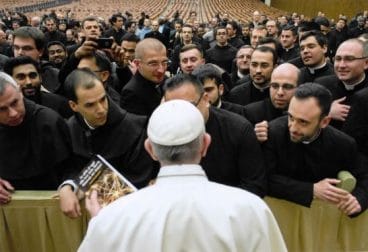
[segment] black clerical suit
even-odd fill
[[[55,111],[59,113],[62,117],[66,119],[72,116],[73,112],[70,107],[67,99],[59,95],[38,90],[35,95],[31,96],[26,96],[26,98],[46,107],[50,108]]]
[[[305,66],[300,69],[301,72],[300,73],[299,81],[302,85],[303,84],[307,82],[314,82],[315,79],[325,76],[328,76],[334,74],[334,69],[332,64],[328,62],[326,62],[326,65],[321,68],[317,69],[312,69]]]
[[[368,76],[366,76],[364,80],[358,84],[354,86],[355,87],[351,90],[347,90],[345,86],[342,81],[339,80],[336,75],[332,75],[328,76],[316,79],[315,82],[316,82],[324,86],[328,89],[329,89],[332,94],[333,101],[334,100],[339,99],[343,97],[347,98],[341,103],[347,105],[352,106],[355,98],[355,93],[365,88],[368,88]],[[344,121],[332,120],[330,124],[336,128],[340,129],[344,126]]]
[[[65,167],[70,157],[70,139],[68,129],[63,118],[54,111],[43,106],[37,104],[30,100],[24,99],[26,113],[22,123],[20,125],[12,127],[8,126],[0,125],[0,177],[10,182],[16,190],[55,190],[61,181],[61,176]]]
[[[295,143],[290,140],[288,125],[288,118],[285,116],[276,119],[269,124],[268,140],[262,145],[266,161],[269,178],[269,195],[275,197],[287,200],[309,207],[313,199],[313,185],[318,182],[326,178],[336,178],[339,171],[344,170],[350,171],[357,179],[357,185],[352,194],[356,197],[362,208],[362,211],[366,209],[368,204],[368,176],[366,163],[358,153],[356,143],[353,138],[338,130],[330,126],[322,129],[319,136],[313,141],[309,143]]]
[[[162,96],[160,86],[146,79],[138,72],[137,72],[125,86],[122,90],[121,95],[121,101],[120,106],[124,109],[131,113],[142,115],[150,116],[153,112],[156,107],[160,104]]]
[[[68,125],[71,133],[75,167],[76,168],[68,173],[65,179],[73,178],[88,162],[94,154],[100,154],[120,172],[130,180],[134,184],[138,187],[145,186],[153,177],[158,172],[153,169],[153,162],[144,149],[144,141],[146,137],[145,133],[146,117],[134,115],[127,112],[119,107],[109,99],[109,106],[107,118],[107,122],[102,126],[95,129],[90,129],[80,114],[76,114],[68,120]]]
[[[221,109],[211,107],[209,113],[209,117],[206,123],[206,132],[211,135],[211,144],[208,149],[206,156],[201,160],[201,164],[207,175],[209,180],[228,185],[242,188],[256,194],[261,197],[265,196],[266,190],[266,186],[265,169],[261,150],[255,135],[252,125],[244,118],[240,116]]]
[[[228,44],[224,46],[220,46],[216,44],[215,46],[207,50],[206,49],[205,58],[206,63],[212,63],[217,65],[222,68],[229,73],[231,73],[231,71],[232,63],[236,56],[237,50],[238,49],[232,46],[233,45]]]
[[[245,117],[254,125],[261,122],[265,120],[269,122],[276,118],[283,116],[287,112],[284,110],[275,108],[270,99],[268,97],[267,99],[246,105],[244,109],[245,113]]]
[[[298,46],[293,46],[293,47],[288,49],[282,48],[281,51],[280,60],[281,58],[283,62],[287,62],[291,60],[299,57],[300,55],[300,51]]]
[[[226,101],[221,100],[221,103],[220,108],[226,110],[230,112],[232,112],[242,116],[245,117],[245,110],[244,106]]]
[[[353,102],[352,107],[347,118],[342,130],[351,136],[355,139],[358,145],[359,151],[363,152],[368,158],[368,88],[365,88],[355,94],[355,98]]]
[[[269,97],[269,87],[263,88],[265,89],[257,89],[250,78],[249,80],[233,88],[227,96],[227,100],[231,102],[245,106],[251,103],[259,101]]]

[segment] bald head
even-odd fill
[[[272,83],[272,79],[281,75],[288,76],[290,80],[291,83],[295,83],[296,87],[297,86],[299,79],[300,71],[295,65],[288,63],[283,63],[275,68],[271,76],[271,81]]]
[[[138,43],[135,50],[135,58],[140,60],[144,59],[145,53],[148,51],[155,51],[160,52],[164,50],[166,51],[166,48],[164,44],[158,40],[153,38],[146,38]]]
[[[270,98],[272,103],[275,108],[279,109],[286,110],[298,84],[299,77],[300,73],[299,69],[293,65],[289,63],[284,63],[275,68],[271,76],[270,89]]]

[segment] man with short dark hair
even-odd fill
[[[250,103],[262,100],[268,97],[269,93],[269,84],[271,76],[273,70],[277,65],[277,56],[275,50],[269,47],[263,46],[255,49],[252,54],[250,64],[250,79],[241,79],[246,81],[240,84],[231,90],[227,98],[231,102],[242,105],[246,105]]]
[[[144,151],[143,144],[145,136],[145,131],[146,118],[127,113],[109,99],[101,81],[93,72],[87,69],[77,69],[71,73],[65,81],[66,92],[70,106],[76,114],[68,120],[68,125],[71,132],[74,169],[69,169],[69,171],[65,176],[68,180],[63,183],[60,190],[60,203],[62,211],[67,215],[74,218],[81,215],[79,203],[75,193],[77,189],[76,185],[73,180],[78,173],[89,161],[93,155],[98,154],[102,156],[116,168],[136,186],[140,188],[147,185],[148,181],[153,178],[156,173],[153,168],[153,162]]]
[[[356,143],[353,138],[328,125],[330,119],[328,115],[332,100],[331,93],[321,85],[313,83],[308,83],[298,87],[289,105],[288,112],[289,116],[279,118],[271,122],[269,126],[269,138],[263,145],[264,154],[266,158],[269,174],[269,195],[291,201],[310,208],[312,200],[316,198],[333,204],[347,215],[352,216],[358,215],[368,207],[368,175],[366,167],[367,163],[357,151]],[[342,181],[337,178],[337,174],[343,170],[348,170],[357,180],[357,185],[351,193],[336,186]]]
[[[62,32],[59,31],[57,25],[56,20],[52,17],[47,17],[44,21],[47,30],[45,33],[45,38],[46,44],[47,44],[54,41],[58,41],[65,45],[66,43],[66,35]]]
[[[282,29],[280,37],[280,41],[282,46],[280,57],[284,62],[286,62],[298,57],[300,56],[299,48],[297,45],[297,38],[298,36],[296,27],[289,25],[287,25]]]
[[[38,29],[34,27],[21,27],[14,31],[13,38],[13,45],[14,57],[23,56],[28,56],[40,63],[41,67],[41,74],[43,81],[43,86],[49,91],[53,93],[57,92],[61,86],[58,78],[59,70],[53,67],[50,63],[46,61],[42,61],[41,58],[44,52],[45,46],[45,37],[43,33]]]
[[[232,63],[234,59],[236,56],[237,49],[235,47],[228,43],[228,36],[227,32],[226,27],[221,26],[214,29],[214,34],[216,41],[216,45],[213,47],[207,50],[205,54],[206,62],[207,63],[212,63],[217,65],[225,70],[230,74],[231,72]]]
[[[192,73],[196,77],[200,80],[204,87],[204,90],[207,94],[209,98],[209,103],[213,106],[219,108],[244,116],[244,107],[227,101],[221,100],[225,90],[225,85],[223,80],[221,71],[222,69],[215,65],[210,63],[208,63],[197,67]]]
[[[239,26],[237,22],[235,21],[229,21],[226,26],[226,28],[228,35],[228,42],[233,46],[239,49],[240,47],[244,45],[244,43],[241,38],[239,38],[238,34]]]
[[[67,52],[65,45],[58,41],[54,41],[49,43],[48,42],[47,49],[49,62],[53,63],[54,66],[59,69],[63,66],[66,61],[68,57]]]
[[[301,70],[301,74],[300,81],[302,83],[309,82],[313,82],[317,78],[333,74],[333,65],[327,61],[325,54],[327,53],[328,47],[327,40],[325,36],[319,31],[310,31],[303,33],[300,39],[300,53],[304,66]]]
[[[123,29],[124,25],[124,19],[122,15],[120,14],[113,14],[110,19],[111,28],[105,31],[104,36],[105,37],[110,38],[108,37],[113,37],[116,43],[119,44],[120,44],[122,40],[121,40],[124,35],[125,35],[126,31]]]
[[[21,57],[12,58],[7,61],[4,67],[4,71],[8,74],[12,76],[19,86],[22,92],[24,97],[35,102],[36,103],[52,109],[60,114],[63,118],[68,118],[72,116],[72,112],[69,107],[67,100],[65,98],[53,93],[45,92],[42,87],[42,78],[40,74],[40,67],[38,63],[31,58],[27,56],[19,56]]]
[[[179,54],[180,66],[181,71],[186,74],[190,74],[198,67],[204,64],[205,62],[201,48],[197,45],[193,44],[189,44],[182,47]]]
[[[254,50],[250,45],[243,45],[243,46],[239,48],[236,54],[236,61],[235,63],[236,67],[233,67],[231,75],[231,82],[232,86],[228,88],[230,89],[230,90],[241,83],[241,81],[240,80],[247,76],[248,80],[249,79],[249,75],[250,63],[251,56]]]
[[[64,119],[54,111],[50,109],[23,98],[22,93],[14,80],[8,75],[4,73],[0,73],[0,177],[0,204],[7,204],[11,199],[11,193],[15,190],[55,190],[60,182],[64,170],[69,166],[70,150],[69,134]]]

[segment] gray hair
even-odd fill
[[[197,138],[190,142],[182,145],[174,146],[166,146],[155,143],[151,141],[152,146],[155,153],[162,166],[163,165],[170,165],[177,164],[192,163],[198,154],[203,142],[203,138],[204,132],[197,137]]]
[[[14,89],[19,90],[18,86],[15,80],[9,75],[3,72],[0,72],[0,96],[3,95],[4,91],[7,86],[12,86]]]

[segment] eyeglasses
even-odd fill
[[[281,85],[277,83],[270,83],[270,87],[274,89],[278,89],[277,90],[280,88],[284,89],[282,90],[286,90],[288,91],[293,89],[297,87],[291,84],[286,84],[288,83]]]
[[[196,102],[192,101],[189,102],[194,105],[196,107],[197,107],[203,97],[203,96],[205,92],[203,92],[200,96],[198,100]]]
[[[335,56],[335,62],[339,62],[343,61],[347,63],[350,63],[356,60],[359,60],[368,58],[368,56],[363,57],[347,56]]]
[[[143,63],[150,67],[151,68],[159,68],[161,66],[165,68],[168,66],[169,62],[168,60],[165,60],[161,62],[156,61],[152,61],[146,62],[142,61],[142,63]]]

